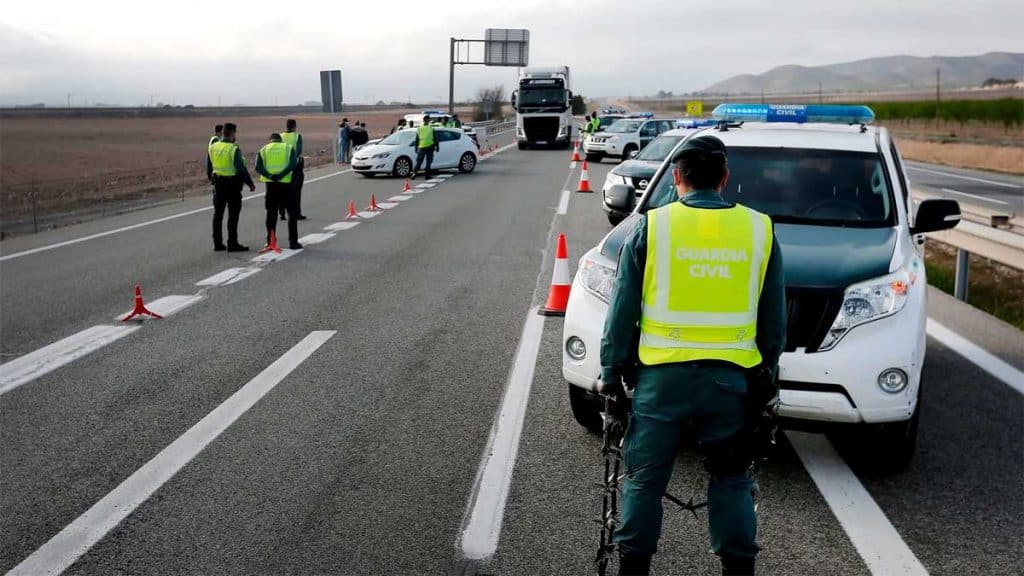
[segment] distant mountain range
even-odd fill
[[[824,92],[888,91],[934,87],[937,67],[941,72],[941,85],[947,88],[980,87],[987,78],[1024,80],[1024,53],[992,52],[983,55],[959,57],[935,56],[931,57],[899,56],[881,57],[823,66],[811,67],[792,65],[779,66],[761,74],[748,74],[738,75],[708,87],[700,92],[716,94],[758,94],[762,90],[772,93],[796,93],[818,91],[820,82]]]

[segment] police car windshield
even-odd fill
[[[722,195],[728,201],[741,203],[769,215],[777,223],[870,228],[895,226],[894,200],[889,180],[880,157],[877,153],[801,149],[734,147],[728,150],[730,177]],[[668,168],[662,175],[647,200],[646,209],[665,205],[677,198],[672,173]]]
[[[662,162],[684,136],[660,136],[654,140],[637,156],[636,160]]]
[[[640,127],[643,121],[629,120],[620,120],[611,124],[606,130],[606,132],[613,133],[629,133],[637,131]]]
[[[379,142],[382,145],[407,145],[413,142],[416,136],[416,133],[412,131],[401,131],[390,135]]]

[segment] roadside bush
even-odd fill
[[[1024,99],[1011,98],[992,100],[958,100],[940,101],[939,106],[939,120],[958,122],[979,121],[1001,123],[1007,128],[1024,125]],[[936,118],[936,104],[934,100],[927,101],[891,102],[871,102],[867,103],[874,111],[878,120],[885,120],[932,119]]]

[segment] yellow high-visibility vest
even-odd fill
[[[209,153],[214,175],[228,177],[237,175],[237,171],[235,165],[235,155],[238,150],[237,144],[230,142],[219,141],[211,144],[209,148]]]
[[[424,124],[417,128],[418,144],[418,148],[421,149],[430,148],[434,146],[434,137],[435,137],[433,125]]]
[[[299,134],[298,132],[287,132],[287,131],[280,134],[283,143],[287,144],[296,149],[298,140]]]
[[[272,174],[277,174],[284,170],[288,167],[293,149],[291,145],[284,142],[270,142],[263,147],[259,152],[264,167],[266,171]],[[290,171],[277,182],[286,183],[292,182],[292,172]],[[259,179],[263,182],[271,182],[272,180],[266,177],[261,174]]]
[[[760,364],[761,356],[756,344],[757,310],[773,239],[772,223],[769,217],[742,205],[718,209],[701,209],[689,207],[678,201],[649,212],[647,218],[647,258],[644,273],[639,358],[645,365],[653,365],[711,359],[727,361],[748,368]]]

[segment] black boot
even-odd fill
[[[722,565],[722,572],[723,576],[754,576],[755,572],[755,557],[739,557],[722,555],[720,558]]]
[[[620,553],[619,560],[619,576],[645,576],[649,575],[652,555]]]

